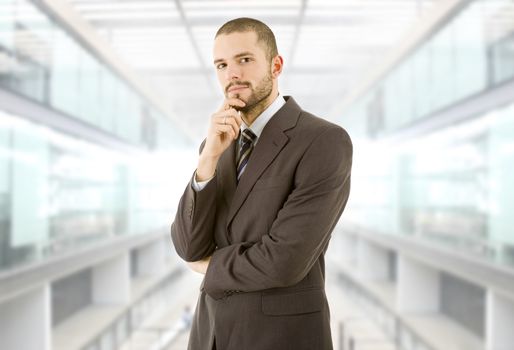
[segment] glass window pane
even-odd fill
[[[78,46],[69,35],[61,30],[57,30],[54,35],[54,62],[51,74],[51,86],[50,101],[53,106],[73,116],[78,114],[79,105],[78,102],[78,96],[79,78],[78,74],[79,50]]]
[[[430,97],[432,111],[438,110],[446,106],[454,100],[455,92],[454,86],[455,82],[453,74],[455,67],[453,49],[453,26],[450,24],[449,26],[444,28],[433,37],[430,42],[431,58],[431,73],[433,85]]]
[[[497,0],[493,1],[482,1],[482,9],[483,23],[488,49],[489,49],[491,82],[495,84],[499,83],[507,79],[514,77],[514,21],[514,3],[510,0]]]
[[[474,2],[461,12],[454,21],[455,45],[455,68],[454,72],[456,85],[455,98],[458,100],[485,89],[487,82],[487,72],[486,51],[481,9],[481,4],[478,2]]]
[[[15,0],[0,0],[0,47],[10,50],[12,50],[14,45],[14,22],[15,4]]]
[[[79,85],[77,93],[79,97],[78,103],[79,107],[79,112],[78,116],[83,120],[94,125],[99,124],[100,99],[99,95],[100,89],[100,84],[99,77],[100,69],[99,62],[90,54],[80,47],[79,52],[79,67],[77,67],[79,71]]]

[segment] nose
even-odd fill
[[[230,81],[235,80],[239,80],[242,78],[241,69],[236,65],[228,65],[226,71],[227,75],[226,79]]]

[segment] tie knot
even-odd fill
[[[255,134],[248,128],[247,128],[243,130],[242,135],[242,140],[245,144],[247,142],[251,142],[253,143],[256,139],[257,138]]]

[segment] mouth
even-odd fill
[[[247,86],[243,85],[235,85],[231,87],[226,91],[229,92],[233,92],[240,91],[240,90],[248,88]]]

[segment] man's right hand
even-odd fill
[[[232,142],[238,138],[242,118],[236,108],[240,108],[245,106],[244,102],[237,98],[227,98],[220,109],[212,115],[207,137],[204,147],[201,153],[196,173],[196,181],[206,181],[214,176],[217,163],[221,155],[229,146]]]

